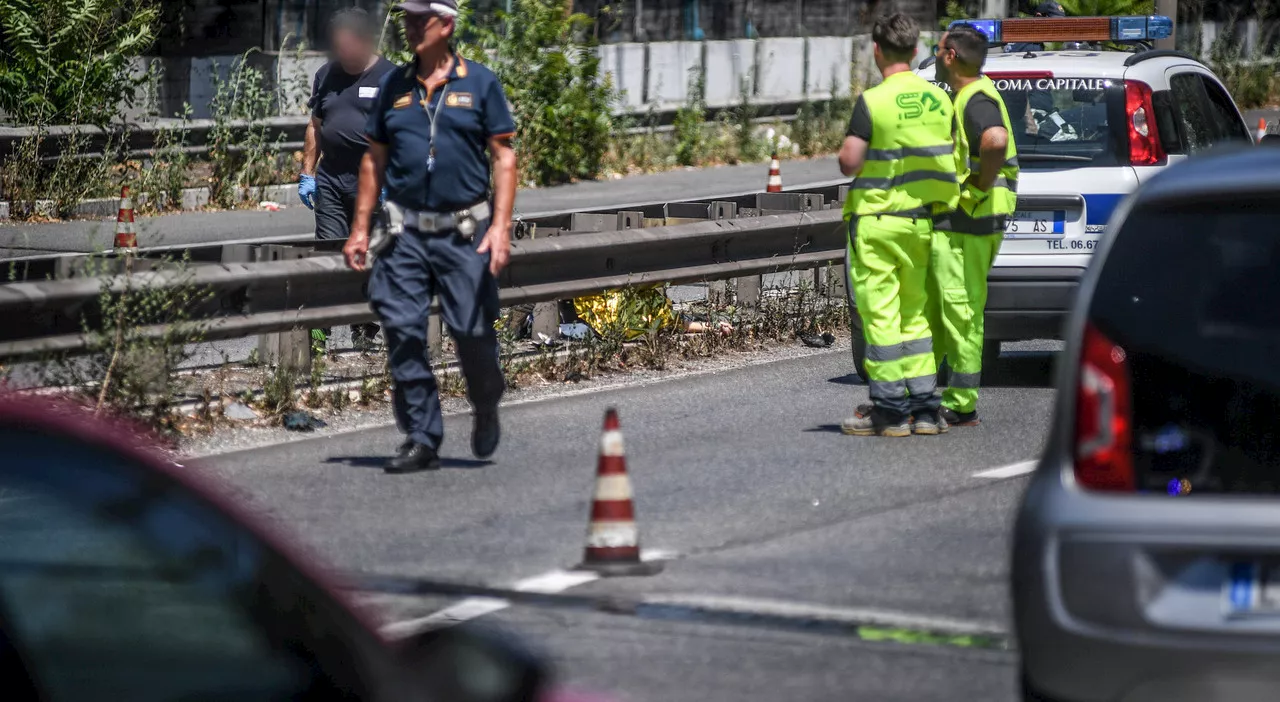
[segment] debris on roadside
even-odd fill
[[[312,432],[319,428],[323,428],[327,426],[326,422],[307,412],[303,411],[294,411],[283,416],[283,425],[286,430],[302,432]]]
[[[224,416],[228,419],[242,421],[250,421],[258,419],[258,415],[253,409],[242,403],[238,402],[234,402],[226,406],[223,411]]]
[[[820,335],[814,334],[799,334],[798,337],[803,344],[809,347],[816,348],[826,348],[831,346],[835,341],[835,336],[828,331]]]
[[[263,201],[259,203],[259,209],[271,212],[276,212],[286,208],[285,206],[275,201]]]

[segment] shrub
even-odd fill
[[[114,117],[121,103],[132,105],[138,88],[147,81],[147,75],[134,75],[129,62],[147,50],[154,42],[159,8],[155,0],[0,0],[0,30],[4,51],[0,52],[0,109],[19,124],[92,124],[105,127]]]

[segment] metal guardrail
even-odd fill
[[[747,295],[758,295],[760,274],[822,267],[843,258],[846,238],[839,208],[846,188],[834,185],[821,192],[762,193],[725,200],[666,203],[633,209],[553,215],[520,223],[521,235],[513,243],[511,262],[499,279],[503,305],[546,302],[635,285],[745,279]],[[244,261],[208,263],[184,270],[163,265],[141,258],[133,276],[91,277],[0,284],[0,359],[85,351],[93,340],[82,332],[101,320],[100,302],[104,293],[119,293],[131,288],[172,289],[187,287],[209,291],[212,298],[192,311],[189,323],[200,328],[204,340],[219,340],[374,320],[363,291],[367,274],[347,270],[341,257],[314,245],[306,247],[241,245]],[[162,335],[164,326],[143,329],[145,334]]]
[[[41,160],[62,158],[66,142],[78,134],[83,140],[77,152],[76,157],[99,158],[108,147],[112,153],[139,159],[153,157],[158,134],[184,132],[186,145],[179,150],[189,155],[205,155],[208,151],[208,137],[218,123],[210,119],[183,120],[167,118],[152,121],[124,123],[105,128],[89,125],[51,126],[41,130],[30,127],[0,127],[0,160],[9,157],[23,139],[42,133],[45,140],[41,148]],[[229,150],[238,151],[242,135],[252,128],[262,130],[268,147],[276,151],[297,151],[303,148],[306,129],[311,119],[309,115],[291,115],[266,118],[258,121],[230,120],[221,125],[237,136]],[[794,120],[803,102],[784,102],[752,106],[758,116],[752,119],[752,123],[760,126]],[[658,120],[653,126],[630,126],[621,131],[628,135],[674,132],[674,110],[665,110],[651,115]],[[707,108],[707,125],[714,125],[723,113],[731,113],[738,107]],[[635,120],[644,115],[623,115]]]

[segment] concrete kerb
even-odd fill
[[[302,206],[295,183],[243,188],[241,202],[255,204],[266,201],[274,202],[286,207]],[[114,221],[119,203],[119,197],[84,199],[72,210],[75,217],[90,218],[109,218]],[[208,187],[183,189],[181,211],[195,211],[207,207],[211,202]],[[11,206],[9,201],[0,201],[0,220],[8,220],[11,215]],[[135,199],[135,205],[142,206],[151,200],[147,194],[141,192]]]

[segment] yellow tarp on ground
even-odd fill
[[[654,326],[669,327],[678,325],[679,318],[665,294],[664,285],[658,285],[607,291],[601,294],[574,299],[574,306],[579,318],[598,334],[605,335],[611,330],[621,330],[625,340],[634,340],[647,334]]]

